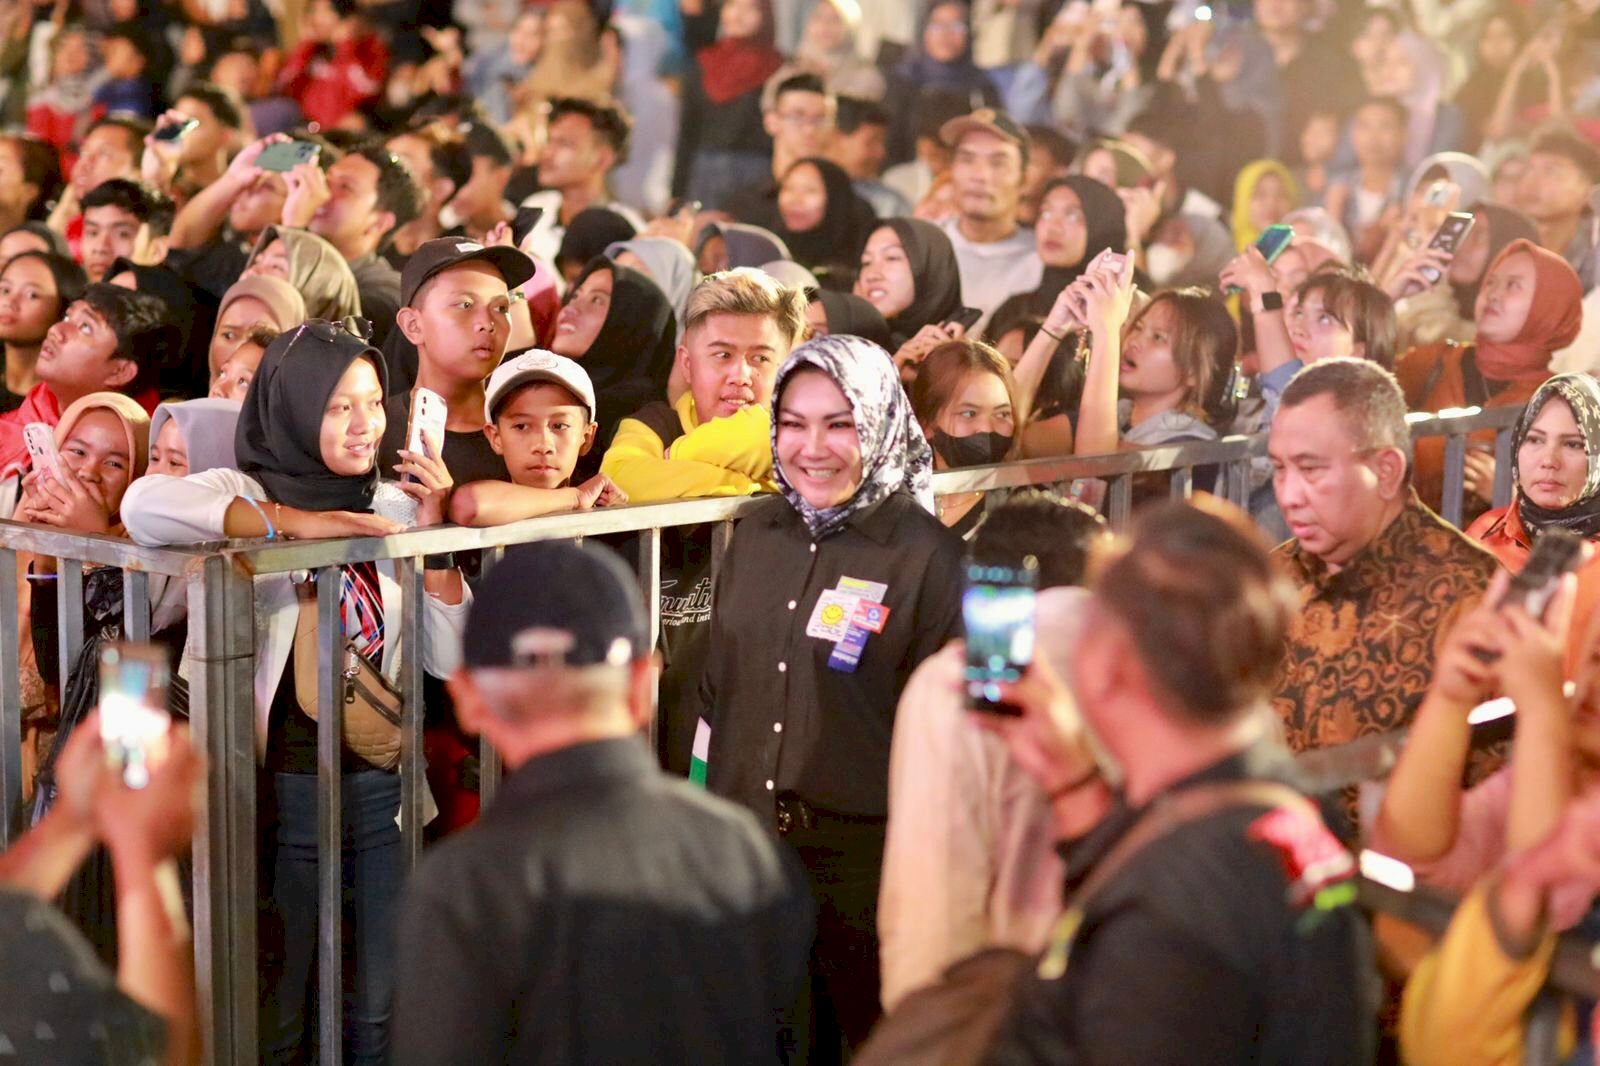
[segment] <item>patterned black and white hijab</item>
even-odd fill
[[[821,539],[841,529],[851,518],[904,488],[927,510],[934,512],[932,485],[932,452],[913,413],[893,361],[884,349],[861,338],[848,335],[831,335],[810,341],[793,350],[778,372],[773,394],[773,409],[776,413],[787,382],[797,372],[809,369],[822,372],[834,382],[850,403],[860,443],[862,478],[854,493],[839,505],[819,509],[804,499],[789,483],[777,453],[778,417],[771,419],[775,477],[784,495],[804,520],[813,538]]]

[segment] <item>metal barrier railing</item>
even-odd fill
[[[487,575],[509,545],[619,533],[640,534],[639,578],[654,638],[659,632],[662,531],[711,524],[713,571],[730,541],[732,524],[760,501],[745,497],[639,505],[539,518],[491,528],[436,527],[376,538],[281,542],[253,541],[151,550],[111,537],[68,534],[16,522],[0,522],[0,838],[9,843],[21,819],[21,699],[18,681],[17,553],[56,556],[60,673],[64,685],[83,641],[83,564],[121,568],[124,573],[124,628],[129,639],[144,639],[150,632],[150,576],[185,582],[189,622],[189,696],[192,736],[207,758],[207,801],[194,838],[196,966],[207,1062],[245,1064],[257,1059],[257,795],[254,689],[255,577],[315,570],[319,632],[338,633],[339,564],[393,560],[404,595],[400,640],[402,698],[401,829],[407,869],[420,857],[424,778],[422,772],[423,556],[480,550]],[[1084,478],[1106,483],[1104,511],[1114,529],[1125,525],[1131,511],[1135,477],[1166,474],[1173,497],[1190,495],[1197,466],[1217,469],[1217,493],[1244,507],[1249,497],[1251,464],[1266,452],[1266,435],[1136,449],[1111,455],[1038,459],[938,473],[934,490],[939,494],[1060,485]],[[319,971],[318,1013],[321,1062],[342,1062],[342,814],[339,713],[318,717]],[[1418,419],[1413,434],[1447,436],[1445,516],[1460,524],[1466,434],[1490,430],[1498,433],[1496,502],[1509,500],[1510,436],[1519,408]],[[341,708],[336,642],[332,636],[318,652],[318,684],[322,708]],[[485,743],[481,749],[481,799],[491,800],[500,776],[497,754]]]

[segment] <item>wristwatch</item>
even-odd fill
[[[1284,306],[1284,301],[1281,293],[1276,291],[1270,291],[1260,294],[1261,312],[1281,311]]]

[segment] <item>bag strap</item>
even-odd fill
[[[1147,847],[1179,828],[1230,808],[1253,806],[1293,810],[1321,821],[1320,813],[1311,801],[1287,785],[1265,780],[1219,782],[1197,785],[1158,799],[1092,870],[1067,901],[1067,909],[1080,911],[1134,858]]]
[[[1466,405],[1471,406],[1484,407],[1488,405],[1489,391],[1486,379],[1477,365],[1474,348],[1468,348],[1464,353],[1460,365],[1463,381],[1463,391]]]
[[[662,440],[663,451],[684,435],[681,418],[676,410],[664,401],[653,401],[633,413],[629,417],[642,423]]]

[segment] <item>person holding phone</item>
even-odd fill
[[[241,412],[235,442],[239,469],[213,469],[183,478],[146,477],[124,499],[123,517],[136,543],[154,545],[246,538],[376,536],[443,522],[453,481],[440,458],[407,453],[398,472],[412,481],[380,480],[378,453],[386,422],[381,353],[344,325],[313,320],[281,336],[268,348]],[[270,874],[272,906],[284,923],[282,969],[264,991],[263,1043],[268,1061],[297,1061],[312,1038],[307,1019],[316,994],[318,727],[308,712],[320,695],[303,689],[296,661],[315,651],[301,635],[302,599],[308,591],[285,574],[257,578],[255,702],[257,756],[271,775],[277,860]],[[342,743],[339,752],[345,825],[345,889],[353,911],[346,927],[357,947],[346,1025],[350,1056],[357,1061],[381,1061],[385,1054],[394,963],[393,930],[403,866],[399,828],[400,782],[397,773],[378,768]],[[462,630],[472,594],[455,568],[425,570],[420,648],[402,648],[397,630],[405,593],[392,561],[341,566],[339,575],[341,632],[351,650],[393,685],[404,655],[418,655],[427,674],[444,679],[460,664]]]
[[[1520,211],[1494,203],[1481,202],[1471,209],[1472,223],[1458,240],[1448,237],[1448,230],[1440,232],[1398,263],[1383,285],[1394,299],[1402,351],[1422,345],[1443,342],[1467,343],[1475,338],[1474,305],[1490,265],[1507,245],[1518,239],[1537,242],[1537,227]],[[1445,226],[1460,225],[1447,221]]]
[[[206,768],[181,729],[169,740],[167,756],[144,789],[129,789],[107,762],[96,719],[91,716],[67,741],[58,769],[62,801],[0,857],[0,980],[8,991],[0,1006],[0,1028],[20,1061],[105,1062],[107,1049],[177,1066],[200,1062],[201,1034],[197,1018],[193,947],[172,860],[185,852],[192,838]],[[123,965],[114,972],[96,959],[94,946],[52,904],[84,858],[100,842],[108,846],[118,891],[111,903]]]
[[[1575,340],[1581,327],[1583,290],[1577,274],[1561,256],[1527,241],[1515,241],[1505,247],[1489,267],[1475,304],[1476,340],[1470,345],[1436,344],[1412,348],[1398,357],[1396,371],[1411,410],[1435,412],[1449,408],[1523,406],[1550,375],[1551,356]],[[1417,489],[1425,502],[1435,506],[1442,496],[1445,442],[1441,438],[1419,440],[1416,450]],[[1480,502],[1492,497],[1494,458],[1487,452],[1469,448],[1465,478],[1467,492]],[[1468,438],[1475,446],[1488,446],[1493,433]],[[1484,508],[1484,501],[1468,507],[1473,516]]]
[[[700,685],[708,788],[743,805],[776,830],[807,868],[821,917],[812,960],[818,1048],[859,1047],[876,1020],[879,986],[876,911],[886,823],[889,750],[895,708],[910,672],[959,630],[961,542],[933,516],[932,455],[894,370],[878,348],[858,338],[830,335],[795,348],[776,377],[771,452],[782,496],[767,501],[737,526],[717,578],[709,657]]]
[[[1223,301],[1201,289],[1162,290],[1137,311],[1133,311],[1133,262],[1129,256],[1092,268],[1079,282],[1083,296],[1083,322],[1092,339],[1073,445],[1074,454],[1096,455],[1144,445],[1217,439],[1222,410],[1230,405],[1228,393],[1237,355],[1237,331]]]
[[[1000,738],[978,726],[968,713],[962,675],[966,658],[962,644],[953,642],[920,664],[907,683],[896,712],[891,748],[888,823],[878,928],[882,947],[882,1003],[889,1012],[909,993],[938,979],[950,965],[991,943],[1032,952],[1041,950],[1060,909],[1064,868],[1054,849],[1056,838],[1049,800],[1021,766],[1010,760]],[[1109,537],[1104,519],[1084,505],[1037,490],[1023,490],[989,511],[971,540],[971,563],[983,566],[1012,566],[1029,555],[1038,561],[1034,616],[1036,655],[1049,660],[1057,675],[1066,676],[1083,619],[1087,593],[1082,588],[1090,558]]]
[[[1243,513],[1219,502],[1167,502],[1141,513],[1129,544],[1097,573],[1071,655],[1070,690],[1043,655],[1018,683],[1002,685],[1002,697],[1021,708],[1021,717],[973,715],[974,725],[994,732],[1048,800],[1062,853],[1075,877],[1063,898],[1070,909],[1022,975],[986,1061],[1001,1063],[1240,1061],[1319,1063],[1369,1063],[1375,1049],[1376,981],[1366,917],[1353,905],[1355,861],[1327,828],[1316,807],[1292,786],[1292,768],[1258,712],[1278,669],[1291,612],[1265,543]],[[1094,736],[1122,779],[1114,791],[1083,737]],[[1139,848],[1130,843],[1144,819],[1165,817],[1168,829]],[[1207,791],[1218,799],[1184,809]]]
[[[411,256],[401,277],[404,305],[398,314],[397,328],[417,349],[415,389],[428,389],[443,399],[448,410],[438,456],[457,484],[482,480],[504,480],[506,464],[484,437],[484,382],[504,358],[510,334],[511,292],[534,275],[534,261],[514,248],[447,237],[423,242]],[[379,455],[380,469],[394,470],[405,461],[412,430],[413,389],[390,395],[385,404],[386,423]]]

